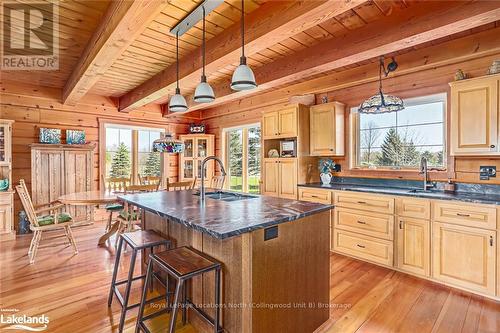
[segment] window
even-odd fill
[[[152,151],[152,143],[161,136],[164,130],[159,128],[148,128],[138,127],[116,124],[104,124],[105,136],[105,158],[104,173],[105,177],[119,177],[132,178],[134,184],[138,182],[137,175],[146,176],[160,176],[162,166],[160,154]]]
[[[411,169],[418,168],[422,156],[427,157],[429,167],[444,169],[446,164],[445,137],[446,94],[439,94],[405,100],[405,109],[401,111],[382,114],[359,114],[356,107],[352,109],[355,138],[355,160],[353,166],[359,168],[394,169]]]
[[[226,187],[231,190],[253,193],[259,193],[260,174],[261,164],[261,136],[260,125],[254,124],[243,127],[224,129],[225,138],[226,142],[225,147],[225,154],[227,174]]]

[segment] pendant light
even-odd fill
[[[154,152],[167,153],[182,153],[184,150],[185,146],[183,141],[173,138],[172,134],[171,134],[166,133],[162,138],[156,139],[153,143],[153,147],[152,147]]]
[[[393,57],[391,62],[388,65],[386,70],[384,62],[384,56],[380,57],[379,70],[379,92],[375,95],[364,101],[359,107],[358,112],[362,113],[371,114],[378,114],[383,113],[396,112],[404,109],[404,104],[401,98],[391,95],[383,94],[382,89],[382,71],[385,75],[386,78],[389,73],[395,71],[398,65]]]
[[[183,112],[187,110],[188,108],[185,98],[180,94],[179,81],[179,35],[177,31],[176,36],[176,60],[177,84],[175,92],[175,95],[172,96],[169,102],[169,111],[174,112]]]
[[[202,7],[203,13],[203,21],[202,44],[202,71],[201,82],[197,86],[195,90],[194,98],[193,98],[195,102],[200,103],[208,103],[214,101],[215,97],[214,92],[211,86],[207,82],[205,72],[205,58],[206,48],[205,33],[206,29],[205,24],[205,6]]]
[[[240,59],[240,64],[234,72],[232,77],[231,88],[237,91],[253,89],[257,87],[254,74],[248,65],[247,67],[246,60],[244,49],[245,44],[244,39],[244,15],[245,17],[244,8],[244,0],[241,0],[241,15],[242,13],[241,22],[241,27],[242,49],[242,55]]]

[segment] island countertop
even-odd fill
[[[150,212],[155,213],[172,221],[177,222],[218,239],[223,239],[286,222],[290,222],[314,214],[332,209],[333,205],[329,205],[265,196],[258,196],[244,200],[227,202],[206,197],[205,205],[201,206],[200,197],[192,190],[186,191],[163,191],[144,193],[120,195],[119,199],[130,203]]]

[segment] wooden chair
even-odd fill
[[[75,240],[72,233],[71,227],[73,223],[72,217],[68,214],[63,212],[58,214],[58,212],[64,205],[56,201],[42,206],[43,208],[35,209],[28,191],[24,180],[21,178],[19,185],[15,186],[30,223],[30,228],[33,232],[33,237],[28,252],[29,259],[31,264],[35,263],[35,258],[37,253],[43,231],[48,230],[59,230],[64,229],[65,233],[70,245],[72,246],[76,255],[78,251]],[[46,215],[38,215],[41,213],[49,213]]]
[[[115,247],[116,247],[121,234],[125,232],[130,232],[141,229],[139,227],[141,220],[141,209],[132,205],[125,203],[124,207],[120,212],[117,219],[120,224],[118,228],[117,234],[115,242]],[[139,193],[150,192],[154,192],[158,190],[158,185],[154,184],[149,185],[133,185],[125,186],[124,193],[127,194]]]
[[[139,174],[138,173],[138,178],[140,182],[141,185],[152,185],[154,184],[158,186],[159,187],[161,183],[161,177],[159,176],[142,176]]]
[[[104,190],[109,192],[116,193],[124,193],[127,185],[131,183],[130,178],[116,178],[110,177],[105,179],[103,174],[102,177]],[[124,208],[123,204],[119,203],[113,203],[106,205],[105,209],[109,214],[109,215],[105,230],[106,232],[110,230],[112,224],[113,218],[113,213],[122,211]]]
[[[196,183],[196,179],[192,181],[171,182],[170,182],[167,178],[166,190],[169,191],[170,191],[190,190],[194,188],[194,184]]]
[[[225,176],[221,176],[213,176],[210,183],[210,188],[221,190],[223,189],[224,184],[225,180]]]

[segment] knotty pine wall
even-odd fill
[[[455,71],[460,68],[472,77],[483,76],[493,61],[500,59],[500,53],[462,62],[458,61],[451,65],[439,66],[413,73],[383,80],[384,92],[394,94],[403,98],[408,98],[446,92],[450,94],[449,82],[453,81]],[[203,111],[202,118],[208,128],[209,133],[216,134],[216,153],[221,157],[221,133],[223,128],[258,122],[261,120],[262,113],[273,110],[278,110],[286,105],[285,101],[291,97],[284,89],[282,94],[275,94],[277,102],[263,99],[258,95],[241,100],[242,109],[235,103]],[[431,179],[445,181],[449,177],[461,182],[500,184],[500,177],[493,178],[488,181],[479,181],[479,165],[495,165],[500,171],[500,158],[462,157],[453,158],[448,154],[448,168],[446,172],[431,172]],[[329,101],[337,101],[347,104],[347,110],[354,106],[358,106],[363,100],[372,95],[378,90],[378,82],[360,84],[354,84],[350,87],[316,94],[316,103],[321,103],[322,97],[327,97]],[[342,166],[342,171],[337,175],[347,177],[366,177],[412,179],[421,179],[421,175],[413,171],[349,170],[349,117],[346,117],[346,157],[334,157],[334,160]],[[448,101],[448,118],[449,120],[450,105]],[[378,66],[375,62],[372,66]],[[447,135],[449,143],[449,131]]]
[[[113,100],[105,97],[93,95],[87,95],[75,106],[67,106],[60,103],[61,90],[57,89],[33,86],[11,82],[2,81],[0,85],[0,118],[14,120],[13,129],[13,183],[18,183],[19,179],[25,179],[29,190],[31,187],[31,156],[29,144],[38,142],[39,127],[85,130],[87,141],[96,143],[96,148],[94,152],[94,188],[99,189],[100,166],[99,153],[99,120],[126,122],[131,125],[146,126],[150,125],[163,126],[172,133],[179,134],[184,134],[188,132],[188,124],[194,120],[187,118],[172,118],[166,119],[161,116],[159,105],[153,105],[128,113],[122,113],[118,111]],[[177,180],[178,170],[178,157],[169,155],[169,178],[173,181]],[[17,228],[17,213],[21,206],[18,196],[15,195],[15,223]],[[65,134],[63,130],[63,139]]]

